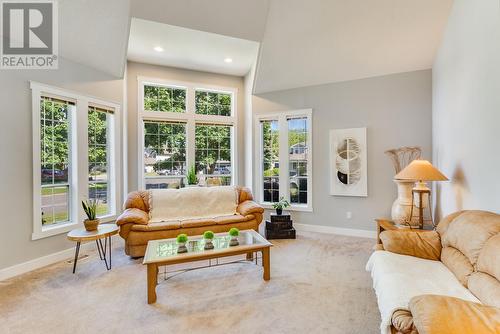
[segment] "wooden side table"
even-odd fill
[[[98,226],[97,230],[93,231],[88,231],[84,229],[76,229],[69,232],[67,236],[68,239],[77,242],[76,246],[75,255],[73,266],[73,274],[75,273],[81,242],[89,241],[93,241],[95,240],[99,254],[100,259],[104,261],[106,266],[107,270],[111,270],[111,236],[117,234],[119,229],[115,224],[103,224]],[[106,240],[105,241],[104,248],[102,243],[102,239]],[[106,257],[109,256],[109,259]]]

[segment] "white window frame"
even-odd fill
[[[144,121],[163,121],[186,122],[186,169],[195,164],[195,129],[196,123],[231,126],[231,184],[236,185],[238,180],[237,155],[237,122],[238,118],[237,101],[238,89],[233,87],[226,87],[190,82],[167,80],[157,78],[137,76],[138,88],[138,117],[137,121],[138,127],[138,189],[145,190],[144,160]],[[153,85],[177,88],[181,88],[186,90],[186,112],[182,113],[170,112],[148,111],[144,110],[144,85]],[[231,94],[231,116],[227,116],[196,114],[195,95],[197,90],[210,92]]]
[[[312,184],[313,172],[313,146],[312,135],[313,131],[312,126],[312,109],[299,109],[268,114],[256,115],[254,123],[256,136],[255,139],[255,148],[256,150],[254,155],[258,160],[255,165],[256,175],[257,179],[255,188],[257,201],[265,208],[272,209],[272,203],[263,201],[263,168],[262,164],[263,158],[263,146],[261,121],[278,121],[279,137],[279,165],[280,169],[279,182],[279,195],[284,197],[290,202],[289,185],[289,156],[288,133],[288,118],[307,117],[308,131],[307,137],[308,147],[307,172],[307,204],[292,204],[287,210],[298,211],[313,212],[312,196],[313,192]]]
[[[33,227],[32,240],[39,239],[65,233],[75,228],[82,227],[85,214],[81,206],[81,201],[88,198],[88,107],[91,105],[114,110],[109,126],[109,177],[110,197],[108,201],[110,208],[110,214],[99,218],[103,222],[110,222],[116,219],[117,210],[120,206],[120,181],[119,163],[121,154],[119,133],[120,125],[120,107],[118,103],[108,101],[37,82],[29,81],[32,92],[33,169]],[[71,169],[69,182],[69,206],[70,216],[68,222],[45,226],[41,222],[41,186],[40,163],[41,156],[40,143],[40,101],[42,96],[50,96],[75,102],[76,112],[71,113],[70,128],[69,134],[70,158],[69,164]]]

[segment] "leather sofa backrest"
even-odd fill
[[[146,212],[149,212],[149,192],[147,191],[133,191],[128,194],[126,200],[124,204],[124,209],[135,208],[139,209]]]
[[[491,212],[481,211],[461,211],[445,217],[437,226],[437,231],[440,235],[442,245],[441,260],[454,274],[462,284],[466,287],[479,299],[485,304],[500,307],[500,215]]]
[[[136,208],[149,213],[150,208],[149,207],[149,191],[145,191],[134,191],[129,193],[126,200],[124,204],[124,209],[132,208]],[[247,200],[253,200],[253,196],[250,188],[237,186],[236,188],[238,192],[238,203],[241,203]]]

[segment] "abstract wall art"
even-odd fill
[[[354,196],[367,197],[367,157],[366,128],[351,128],[349,129],[338,129],[330,130],[330,195],[341,196]]]

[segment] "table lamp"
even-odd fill
[[[416,182],[414,187],[412,190],[412,202],[410,218],[410,227],[413,216],[413,209],[415,205],[415,197],[418,196],[418,202],[417,206],[419,210],[418,215],[419,228],[423,230],[424,220],[423,212],[424,208],[424,194],[428,199],[431,221],[434,227],[431,206],[430,193],[432,192],[425,182],[430,181],[447,181],[448,179],[428,161],[418,159],[412,161],[409,165],[396,175],[394,179],[401,180],[411,180]]]

